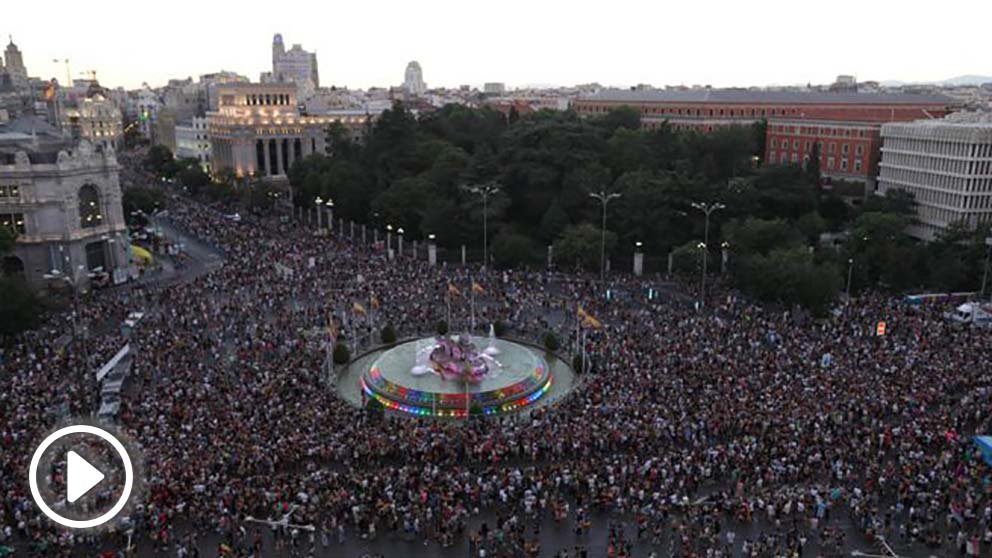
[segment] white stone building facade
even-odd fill
[[[908,234],[923,240],[932,240],[952,223],[961,223],[973,228],[983,223],[992,222],[992,113],[955,113],[943,119],[887,124],[882,126],[882,153],[879,178],[879,193],[883,195],[890,190],[904,190],[914,195],[917,205],[918,223],[909,227]]]
[[[204,170],[209,171],[211,158],[211,145],[208,133],[207,117],[193,117],[189,123],[175,126],[175,140],[176,146],[175,157],[180,158],[190,158],[197,159]]]
[[[18,234],[13,252],[3,259],[4,272],[23,275],[30,284],[41,286],[69,278],[76,286],[83,287],[96,277],[113,278],[119,282],[127,279],[130,267],[129,245],[122,208],[122,195],[118,178],[119,166],[113,149],[97,149],[85,139],[72,149],[64,149],[55,153],[20,150],[0,155],[0,225],[11,229]]]
[[[418,61],[410,61],[406,67],[404,79],[404,89],[406,94],[413,97],[423,96],[427,89],[427,87],[423,79],[423,71]]]

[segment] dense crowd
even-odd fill
[[[315,533],[287,528],[276,536],[282,556],[304,556],[351,538],[397,537],[440,548],[468,539],[472,556],[587,556],[584,540],[597,519],[609,515],[607,555],[793,557],[872,545],[881,540],[909,551],[942,555],[987,553],[992,541],[992,469],[980,459],[969,436],[988,431],[992,380],[992,338],[987,332],[950,326],[933,307],[910,307],[900,300],[868,294],[842,306],[826,321],[756,306],[717,290],[705,312],[667,299],[646,301],[640,279],[611,277],[616,296],[606,301],[594,276],[531,271],[487,272],[474,267],[428,266],[424,257],[388,260],[381,250],[263,219],[230,220],[214,210],[177,197],[168,211],[174,225],[224,250],[226,264],[191,282],[97,293],[85,303],[79,322],[87,333],[88,357],[67,339],[73,331],[63,315],[3,348],[0,384],[0,541],[46,556],[66,556],[117,535],[77,535],[53,528],[33,505],[23,478],[33,445],[62,415],[83,416],[93,411],[95,387],[92,373],[124,343],[117,325],[133,309],[147,314],[132,334],[133,370],[119,419],[122,429],[141,443],[147,464],[145,498],[131,513],[137,536],[176,556],[257,556],[263,540],[245,517],[279,518],[291,512],[292,523],[315,525]],[[508,324],[512,335],[533,339],[552,329],[568,348],[576,344],[575,309],[580,303],[604,325],[583,337],[597,365],[572,395],[555,405],[515,418],[445,422],[379,416],[343,403],[327,385],[321,343],[332,318],[343,342],[368,345],[374,329],[390,322],[402,337],[430,333],[445,317],[449,282],[467,292],[473,280],[485,287],[476,308],[479,332],[496,320]],[[540,527],[545,517],[569,527],[580,543],[566,548],[540,548]],[[452,302],[452,330],[468,328],[469,306],[462,297]],[[222,541],[224,547],[201,549],[207,534]],[[355,302],[367,306],[372,318],[352,312]],[[888,323],[886,336],[874,335],[878,320]],[[486,519],[480,529],[468,524],[480,515]]]

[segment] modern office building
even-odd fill
[[[86,139],[75,143],[39,118],[31,116],[17,119],[0,126],[0,226],[10,228],[17,236],[14,251],[3,259],[4,272],[23,276],[31,285],[42,286],[52,281],[83,286],[98,277],[112,278],[119,283],[127,279],[130,267],[129,249],[121,203],[122,196],[118,178],[118,165],[113,148],[95,147]]]
[[[269,179],[284,179],[294,161],[313,153],[324,153],[327,129],[332,122],[340,122],[351,130],[362,130],[370,116],[366,113],[351,111],[340,111],[319,115],[302,115],[298,108],[295,84],[230,84],[218,86],[219,110],[207,112],[207,133],[211,146],[212,169],[216,172],[222,169],[232,169],[238,177],[257,176]]]
[[[992,223],[992,113],[955,113],[943,119],[884,124],[881,129],[882,147],[879,181],[879,193],[883,194],[892,190],[905,190],[913,195],[917,204],[917,223],[910,226],[907,232],[913,237],[931,241],[952,223],[959,223],[974,228],[984,223]]]

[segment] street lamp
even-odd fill
[[[986,255],[983,272],[983,276],[981,288],[981,293],[979,299],[981,300],[985,298],[987,284],[988,280],[990,259],[992,256],[992,236],[985,238],[985,244],[988,248],[986,252]]]
[[[722,203],[711,203],[709,204],[696,202],[691,204],[692,207],[704,213],[705,217],[704,228],[704,240],[700,247],[706,248],[709,244],[708,240],[708,236],[710,215],[715,211],[726,208]],[[700,307],[705,306],[705,299],[706,279],[708,259],[708,249],[703,254],[703,260],[700,299]]]
[[[622,196],[618,193],[607,193],[604,189],[599,192],[589,193],[590,197],[597,199],[601,202],[602,206],[601,250],[601,280],[604,290],[606,285],[605,276],[606,263],[605,256],[606,226],[608,203],[612,200]]]
[[[403,255],[403,238],[404,230],[401,226],[397,229],[398,241],[398,255],[401,256]]]
[[[852,278],[853,270],[854,259],[849,257],[848,262],[849,266],[846,285],[845,294],[848,299],[850,298],[850,294]]]
[[[321,207],[324,201],[318,194],[315,200],[315,209],[317,216],[317,228],[319,231],[322,227]]]
[[[721,244],[721,274],[725,273],[725,270],[728,258],[728,252],[730,245],[730,243],[724,240]]]
[[[481,196],[483,201],[483,214],[484,236],[483,267],[485,268],[488,263],[488,197],[499,192],[501,189],[497,183],[492,182],[480,185],[466,186],[462,187],[467,191]]]
[[[326,206],[328,211],[328,227],[332,233],[333,231],[333,212],[334,204],[333,199],[329,198],[326,202]]]
[[[387,232],[386,239],[386,251],[388,256],[389,251],[391,248],[391,237],[393,228],[391,224],[387,224],[386,227]]]

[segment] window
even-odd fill
[[[103,218],[100,205],[99,192],[96,186],[91,184],[87,184],[80,188],[78,196],[78,208],[80,219],[80,226],[83,228],[89,228],[98,226],[102,224]]]
[[[9,214],[0,214],[0,226],[9,230],[17,234],[24,234],[26,231],[25,226],[24,215],[20,213],[13,213]]]
[[[19,198],[19,186],[15,184],[10,184],[8,185],[0,185],[0,199],[8,199],[12,198],[15,199]]]
[[[827,164],[827,168],[831,170],[835,168],[835,158],[833,157],[828,157]]]
[[[799,140],[793,140],[792,148],[795,150],[798,150],[799,148]]]
[[[846,171],[848,170],[848,161],[846,158],[842,158],[841,163],[841,170]]]
[[[836,144],[832,142],[828,145],[828,153],[830,154],[834,154],[836,150]]]
[[[772,138],[771,143],[771,147],[774,149],[778,148],[777,147],[777,140],[776,138]]]
[[[855,172],[860,172],[862,169],[862,160],[860,159],[856,159],[854,164],[854,168]]]
[[[847,155],[849,152],[849,144],[845,143],[846,144],[842,144],[842,153],[843,155]]]
[[[855,154],[859,156],[863,155],[863,146],[861,145],[857,145],[856,147]]]

